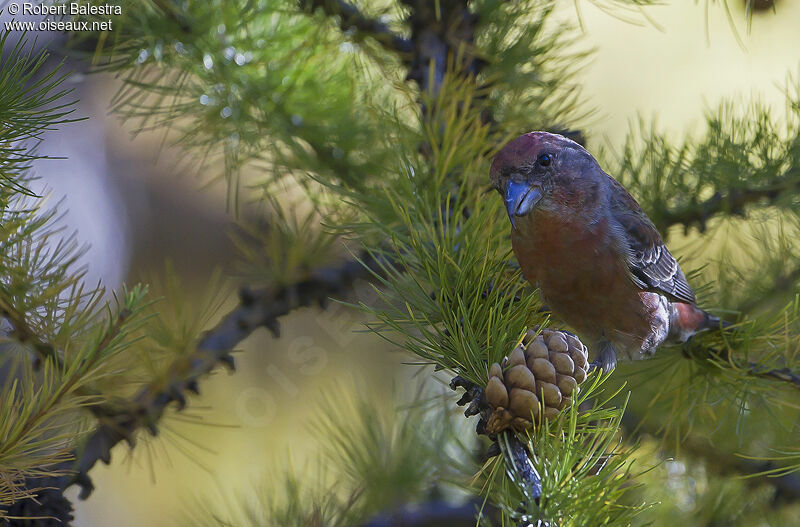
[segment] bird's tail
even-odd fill
[[[724,329],[731,326],[730,324],[692,304],[677,302],[672,302],[671,305],[669,340],[680,342],[685,342],[693,335],[705,329]]]

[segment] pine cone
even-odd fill
[[[546,419],[554,419],[562,408],[568,407],[578,392],[578,385],[585,380],[588,367],[587,348],[573,334],[545,328],[540,335],[536,336],[537,329],[530,329],[519,346],[499,364],[492,364],[489,371],[489,380],[485,390],[486,399],[492,411],[489,417],[486,428],[488,433],[493,435],[511,427],[516,432],[532,428],[542,409]]]

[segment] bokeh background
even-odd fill
[[[312,308],[295,311],[283,321],[279,340],[262,330],[245,342],[237,356],[237,374],[221,371],[201,385],[202,395],[193,399],[188,411],[171,417],[159,436],[129,455],[126,445],[117,446],[111,466],[97,466],[92,473],[97,488],[89,500],[77,503],[76,526],[179,526],[187,513],[209,498],[223,502],[247,489],[257,490],[288,464],[301,468],[312,459],[319,441],[313,426],[320,402],[357,387],[383,399],[392,396],[388,386],[414,383],[415,368],[402,365],[410,359],[364,329],[362,315],[346,306],[332,303],[326,310]],[[108,111],[111,99],[121,83],[108,75],[85,75],[81,63],[68,64],[77,70],[70,80],[80,101],[76,112],[87,119],[46,135],[41,152],[66,159],[37,161],[40,184],[52,192],[52,199],[64,199],[65,221],[90,248],[84,257],[91,280],[101,280],[112,290],[123,283],[151,282],[158,295],[167,263],[181,276],[181,293],[187,302],[200,301],[216,268],[227,272],[235,267],[236,254],[230,240],[232,216],[226,209],[225,184],[213,166],[195,170],[162,132],[131,133],[136,123],[123,124]],[[701,130],[703,113],[728,97],[756,95],[776,108],[785,102],[780,86],[788,70],[800,73],[800,2],[776,1],[776,13],[756,14],[748,31],[742,2],[728,1],[734,21],[732,25],[719,1],[674,1],[646,10],[652,21],[634,16],[636,23],[611,16],[588,1],[564,2],[555,18],[574,22],[578,11],[584,34],[580,45],[595,50],[578,77],[594,110],[585,127],[591,148],[615,148],[640,117],[653,119],[676,137]],[[373,293],[366,285],[357,290],[358,299],[368,301]]]

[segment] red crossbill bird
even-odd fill
[[[512,226],[511,233],[512,246],[525,278],[538,289],[550,310],[568,324],[588,343],[594,343],[594,365],[608,371],[615,367],[618,351],[632,359],[650,356],[664,341],[683,342],[702,329],[719,326],[720,320],[697,307],[694,293],[678,263],[665,245],[659,232],[637,202],[620,183],[604,172],[593,156],[579,144],[562,136],[545,132],[531,132],[507,144],[493,159],[490,172],[492,184],[503,197]]]

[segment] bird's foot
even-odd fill
[[[603,340],[598,343],[595,358],[596,359],[589,364],[589,372],[599,369],[604,373],[608,373],[616,367],[617,361],[615,349],[609,341]]]
[[[597,359],[589,363],[587,373],[590,373],[596,370],[600,370],[603,373],[607,373],[613,370],[616,364],[609,364]]]

